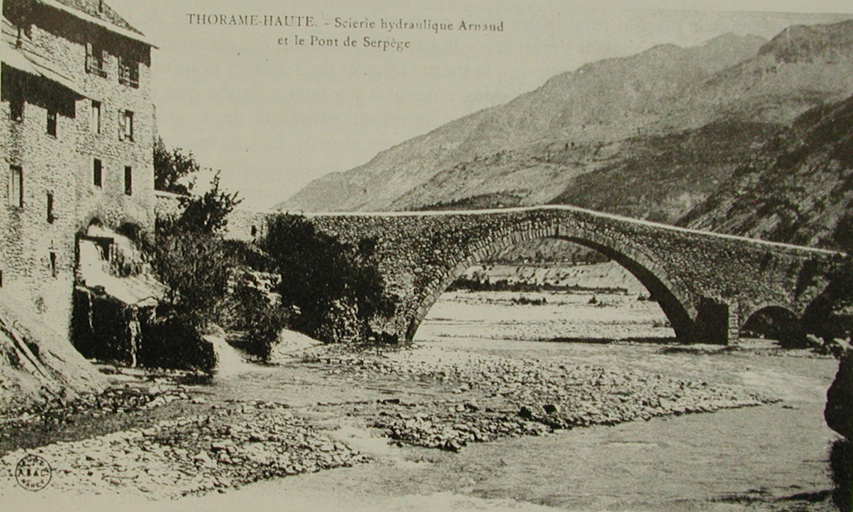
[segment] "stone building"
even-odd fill
[[[2,65],[2,88],[0,92],[0,122],[3,183],[0,189],[0,300],[11,302],[29,318],[37,318],[61,336],[68,337],[78,237],[85,237],[92,224],[120,231],[129,227],[150,232],[154,226],[153,143],[155,136],[155,112],[151,97],[151,51],[154,45],[101,0],[4,0],[0,49]]]

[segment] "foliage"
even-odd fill
[[[233,344],[264,361],[268,360],[273,346],[278,340],[281,330],[289,323],[290,317],[289,312],[280,306],[280,299],[277,294],[271,293],[272,284],[259,277],[259,273],[253,272],[241,271],[232,279],[230,292],[224,302],[220,317],[223,327],[239,332],[230,340]]]
[[[202,169],[192,153],[184,154],[182,149],[176,147],[169,153],[162,139],[158,138],[154,148],[155,189],[180,194],[181,213],[178,218],[161,225],[161,228],[168,227],[174,231],[201,232],[212,234],[220,233],[227,223],[227,216],[242,202],[237,192],[229,193],[220,187],[220,171],[216,171],[210,183],[209,189],[201,195],[193,194],[197,175]]]
[[[182,209],[178,216],[171,218],[157,218],[157,242],[149,249],[153,254],[153,267],[163,283],[168,286],[168,299],[176,309],[177,314],[196,327],[200,327],[214,319],[214,307],[227,290],[229,271],[236,263],[234,248],[222,239],[221,233],[227,224],[227,217],[241,201],[236,193],[229,193],[221,188],[218,171],[212,179],[209,189],[201,195],[184,195],[180,199]],[[170,156],[173,162],[180,160],[185,164],[168,176],[182,177],[201,169],[191,155],[184,157],[177,149]]]
[[[805,313],[802,320],[807,331],[814,334],[823,341],[817,348],[821,351],[838,356],[843,350],[846,344],[843,340],[850,340],[853,335],[853,256],[847,255],[829,272],[829,283],[823,292],[811,302]]]
[[[274,264],[262,251],[241,242],[227,241],[221,236],[231,213],[241,202],[237,193],[231,193],[221,188],[220,173],[216,172],[206,192],[194,195],[195,175],[202,169],[191,153],[185,154],[179,149],[168,152],[160,139],[155,149],[156,188],[181,194],[179,214],[172,218],[159,218],[157,226],[157,243],[152,247],[154,269],[168,288],[168,298],[176,318],[198,329],[217,324],[240,333],[236,343],[251,353],[266,360],[288,317],[262,288],[244,277],[249,274],[245,269],[267,270]],[[236,275],[240,276],[235,283],[232,278]],[[189,186],[182,184],[189,178]]]
[[[179,229],[189,232],[203,233],[210,235],[220,234],[227,224],[227,217],[242,201],[238,196],[238,192],[230,193],[220,188],[220,174],[217,170],[211,182],[209,190],[199,196],[182,196],[180,200],[182,209],[182,213],[179,219]]]
[[[192,182],[186,183],[181,182],[197,174],[201,169],[192,152],[185,154],[181,148],[174,148],[170,153],[161,137],[158,138],[154,146],[155,189],[182,195],[188,195],[192,187]]]
[[[370,320],[377,316],[391,316],[394,311],[394,302],[384,289],[384,283],[378,270],[375,254],[376,240],[364,239],[356,245],[342,243],[332,236],[317,231],[313,225],[298,215],[280,215],[270,220],[267,237],[262,242],[262,247],[274,260],[282,279],[278,289],[284,307],[290,306],[297,310],[290,327],[327,342],[343,341],[342,337],[358,341],[365,341],[376,335],[370,327]],[[346,314],[332,316],[348,319],[345,325],[331,325],[332,319],[328,312],[346,310]]]
[[[180,311],[172,309],[167,305],[158,307],[155,315],[140,317],[141,336],[142,342],[139,348],[138,357],[144,366],[188,370],[198,370],[210,373],[216,365],[216,359],[215,352],[212,345],[203,339],[196,329]]]
[[[204,233],[175,231],[161,234],[154,249],[153,267],[162,282],[168,287],[167,298],[171,304],[177,308],[178,314],[184,317],[193,325],[200,327],[212,318],[213,308],[218,300],[227,290],[228,271],[229,263],[224,257],[223,243],[221,239]]]

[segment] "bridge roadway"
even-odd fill
[[[566,240],[596,250],[625,267],[645,286],[660,305],[681,341],[729,344],[735,342],[745,321],[762,310],[781,324],[795,325],[813,299],[825,288],[828,268],[843,255],[836,252],[683,228],[562,205],[462,211],[300,213],[319,230],[338,237],[341,241],[356,244],[367,237],[376,241],[375,259],[389,291],[397,296],[397,312],[392,318],[376,318],[371,322],[375,329],[401,341],[410,341],[424,317],[443,291],[470,266],[506,247],[529,240],[547,238]],[[231,237],[246,239],[262,236],[267,217],[280,212],[235,212],[228,226]]]

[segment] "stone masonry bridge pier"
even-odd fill
[[[529,239],[554,238],[576,243],[598,251],[626,268],[646,287],[667,316],[679,341],[728,344],[736,341],[742,325],[754,314],[762,310],[780,321],[800,319],[811,301],[826,287],[825,272],[839,254],[835,252],[686,229],[566,206],[544,206],[540,207],[468,211],[305,214],[318,230],[337,236],[341,241],[356,244],[367,237],[376,240],[376,257],[389,292],[398,297],[395,317],[374,326],[401,341],[411,341],[424,317],[445,289],[468,268],[504,248]],[[248,238],[248,227],[257,236],[263,219],[256,215],[233,220],[228,226],[233,237]]]

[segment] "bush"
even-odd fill
[[[185,317],[190,324],[200,327],[213,319],[214,308],[217,302],[226,292],[229,266],[221,239],[202,233],[175,233],[160,236],[155,247],[152,264],[160,280],[168,287],[167,298],[177,313]]]
[[[802,322],[807,332],[812,333],[823,340],[822,345],[831,345],[836,339],[843,340],[853,338],[853,257],[847,255],[843,260],[836,264],[829,275],[829,283],[823,292],[813,300],[804,314]]]
[[[142,366],[202,371],[208,373],[212,372],[216,363],[216,358],[213,346],[202,338],[194,326],[188,322],[174,310],[167,306],[162,306],[157,308],[156,314],[140,318],[141,342],[138,348],[138,358]]]
[[[281,307],[279,295],[271,293],[271,283],[263,279],[260,274],[242,271],[232,280],[230,293],[226,297],[219,316],[222,327],[239,332],[228,340],[233,344],[264,361],[268,359],[281,331],[289,322],[292,313]]]
[[[298,312],[291,320],[291,328],[326,342],[351,341],[363,341],[380,336],[370,330],[370,322],[375,316],[393,316],[395,304],[392,297],[385,292],[384,283],[374,258],[376,244],[375,240],[365,239],[354,245],[342,243],[332,236],[319,232],[304,217],[292,215],[279,215],[269,221],[268,233],[261,245],[274,261],[282,279],[278,289],[284,307],[289,307]]]
[[[191,151],[185,155],[181,148],[174,148],[170,153],[162,139],[158,137],[154,147],[155,189],[183,195],[188,194],[191,186],[183,181],[202,170]]]
[[[178,219],[176,225],[179,231],[212,235],[217,235],[226,227],[228,215],[242,202],[237,193],[230,193],[220,189],[220,173],[216,172],[211,182],[209,190],[199,196],[182,196],[180,200],[182,211],[181,215]]]

